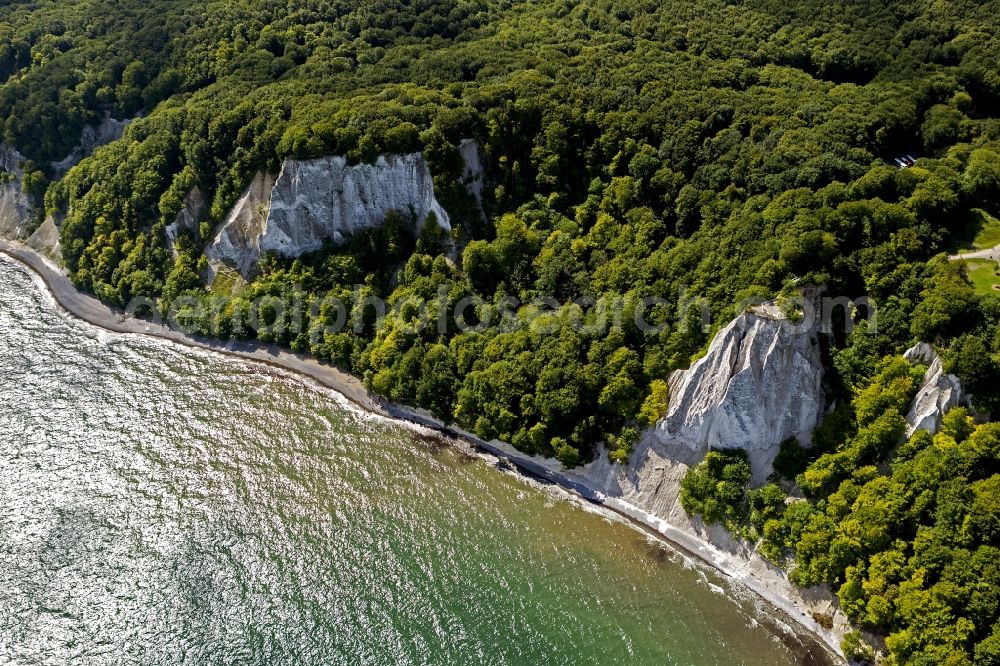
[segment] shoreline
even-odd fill
[[[384,417],[430,429],[445,437],[473,448],[476,452],[497,459],[505,467],[531,480],[553,485],[623,520],[633,528],[661,542],[680,554],[714,570],[735,585],[746,589],[770,607],[765,610],[776,625],[787,622],[789,631],[797,635],[805,648],[811,643],[824,652],[830,663],[844,662],[836,635],[818,624],[807,606],[774,587],[773,583],[759,578],[707,539],[684,530],[621,499],[607,496],[545,461],[528,456],[501,442],[486,442],[472,433],[444,424],[428,414],[372,396],[357,377],[307,355],[294,353],[271,344],[242,341],[224,341],[186,334],[165,326],[126,315],[77,290],[59,267],[32,249],[17,242],[0,239],[0,255],[13,261],[38,277],[57,305],[68,314],[93,326],[116,333],[151,336],[200,350],[215,352],[238,359],[255,362],[313,380],[321,386],[334,391],[361,410]]]

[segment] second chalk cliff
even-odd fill
[[[590,485],[610,496],[617,497],[664,519],[686,520],[678,498],[680,481],[689,467],[700,462],[710,448],[737,448],[747,450],[756,484],[766,480],[781,442],[793,436],[806,441],[822,416],[825,406],[821,352],[815,333],[795,325],[768,307],[738,316],[715,336],[706,354],[688,370],[675,373],[670,382],[671,392],[667,415],[641,438],[627,466],[612,464],[603,455],[585,471]]]
[[[759,311],[742,314],[716,335],[706,355],[686,371],[672,377],[670,408],[654,434],[661,442],[672,442],[699,450],[709,448],[742,448],[761,459],[762,466],[771,463],[764,458],[785,439],[796,437],[806,440],[818,421],[824,406],[822,385],[823,367],[816,338],[774,312]]]

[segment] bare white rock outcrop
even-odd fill
[[[250,275],[256,268],[260,258],[259,241],[265,227],[272,190],[274,186],[274,178],[269,174],[258,172],[229,213],[224,223],[215,235],[205,252],[212,265],[228,264],[244,275]]]
[[[21,165],[24,161],[24,157],[16,150],[4,144],[0,144],[0,236],[17,240],[23,240],[27,234],[26,224],[31,217],[31,202],[28,196],[23,192],[22,185],[24,175]]]
[[[657,436],[663,441],[675,442],[699,450],[710,448],[741,448],[754,453],[770,451],[787,438],[799,437],[806,441],[823,411],[824,397],[822,386],[823,368],[818,344],[814,336],[800,330],[791,322],[778,316],[755,312],[741,315],[715,337],[707,354],[688,370],[672,377],[670,407],[666,416],[656,427]]]
[[[922,385],[912,403],[906,416],[907,426],[907,438],[919,430],[925,430],[934,435],[939,431],[944,414],[951,409],[962,405],[965,399],[959,378],[954,375],[946,373],[939,355],[930,344],[921,342],[905,352],[904,357],[912,363],[928,366]]]
[[[60,232],[63,216],[58,214],[47,216],[42,224],[25,242],[28,246],[47,257],[58,265],[63,264],[60,239]]]
[[[276,179],[259,172],[214,237],[206,252],[210,262],[227,264],[235,268],[245,277],[251,277],[257,268],[260,258],[268,251],[289,259],[319,249],[329,242],[340,242],[360,230],[380,226],[391,213],[414,219],[418,229],[431,218],[446,231],[450,231],[450,218],[435,198],[431,172],[422,154],[416,153],[405,155],[383,155],[373,164],[349,165],[345,157],[328,157],[305,161],[285,160]]]
[[[169,248],[176,256],[175,244],[180,233],[185,231],[197,234],[199,225],[207,210],[207,204],[200,188],[196,185],[186,195],[181,209],[171,224],[166,227],[165,232]]]
[[[741,314],[715,336],[706,354],[688,370],[675,373],[670,382],[671,392],[667,416],[643,435],[627,466],[613,465],[600,458],[587,473],[600,491],[625,500],[657,516],[678,518],[684,514],[678,503],[679,483],[688,467],[701,461],[710,448],[739,448],[748,452],[755,483],[765,482],[782,441],[795,436],[806,443],[824,412],[823,367],[819,345],[814,332],[802,329],[770,308]]]

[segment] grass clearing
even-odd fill
[[[980,209],[974,209],[973,213],[979,216],[981,222],[978,233],[972,243],[975,249],[985,249],[993,247],[1000,244],[1000,221],[985,211]]]
[[[978,293],[985,295],[989,295],[1000,296],[1000,276],[997,275],[997,263],[988,259],[976,259],[974,260],[964,260],[968,273],[970,279],[973,283]]]
[[[969,216],[962,222],[960,230],[955,234],[947,250],[952,253],[958,253],[986,249],[1000,245],[1000,221],[988,212],[982,209],[972,209]]]
[[[212,294],[226,296],[237,296],[246,286],[246,282],[238,272],[228,267],[223,266],[218,269],[210,290]]]

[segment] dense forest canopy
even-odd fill
[[[118,306],[137,296],[158,297],[165,312],[182,295],[213,304],[189,323],[206,332],[278,342],[357,371],[374,391],[572,466],[588,459],[603,442],[614,460],[626,460],[640,429],[664,413],[667,376],[700,355],[711,334],[676,297],[688,293],[713,305],[715,327],[732,317],[742,299],[789,297],[803,284],[823,285],[829,294],[871,297],[879,309],[878,325],[828,339],[828,395],[839,403],[812,451],[786,451],[809,501],[786,506],[780,488],[746,498],[742,461],[715,455],[687,484],[689,509],[763,535],[776,560],[794,554],[800,582],[839,585],[847,609],[860,624],[895,636],[888,646],[897,663],[1000,664],[996,598],[979,595],[958,573],[971,567],[995,582],[996,448],[991,426],[967,427],[959,414],[939,439],[913,438],[898,453],[900,399],[912,388],[910,371],[889,360],[919,339],[935,343],[985,415],[997,402],[1000,300],[943,255],[1000,211],[1000,4],[994,1],[562,0],[487,2],[483,0],[219,0],[203,3],[186,0],[40,0],[0,5],[0,115],[3,141],[25,155],[26,186],[50,213],[66,215],[60,231],[64,258],[75,284]],[[282,159],[345,154],[351,162],[372,162],[380,153],[423,151],[432,168],[437,196],[454,219],[454,239],[411,234],[398,220],[296,261],[268,260],[256,280],[204,286],[201,250],[256,171],[276,171]],[[655,312],[665,329],[579,329],[567,307],[549,335],[523,326],[415,331],[407,307],[395,308],[378,327],[360,312],[361,327],[321,335],[335,312],[303,312],[304,332],[283,318],[256,332],[240,325],[256,298],[287,295],[298,288],[356,306],[370,295],[398,305],[416,296],[445,310],[471,295],[483,300],[478,317],[497,311],[507,298],[612,299],[631,309],[651,295],[676,303]],[[107,115],[139,118],[126,133],[57,180],[50,165],[71,151],[82,129]],[[211,199],[209,218],[170,253],[164,232],[195,184]],[[459,180],[463,164],[454,147],[466,137],[480,141],[486,163],[485,218]],[[926,473],[934,477],[923,494],[893,496],[893,521],[868,534],[868,502]],[[955,497],[975,502],[974,517],[963,518]],[[933,632],[915,629],[928,612],[936,618]],[[899,154],[917,157],[911,168],[897,168]],[[891,397],[870,400],[873,385]]]

